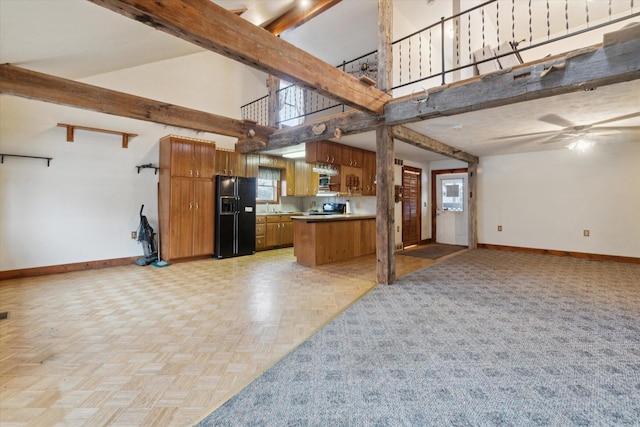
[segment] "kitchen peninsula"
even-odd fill
[[[303,215],[290,217],[294,223],[294,253],[298,263],[308,266],[316,266],[346,260],[376,252],[376,220],[374,215],[338,214],[336,215]]]

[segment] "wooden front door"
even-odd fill
[[[403,167],[402,194],[402,236],[403,246],[405,247],[420,244],[421,238],[421,169],[407,166]]]

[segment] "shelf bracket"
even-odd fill
[[[39,159],[46,160],[47,162],[47,167],[49,167],[50,163],[53,158],[47,157],[34,156],[20,155],[12,154],[0,153],[0,164],[4,164],[4,157],[17,157],[22,158]]]
[[[139,174],[141,169],[150,168],[154,169],[154,175],[157,175],[158,171],[160,168],[156,166],[153,166],[150,162],[149,164],[145,164],[136,166],[138,174]]]
[[[82,126],[63,123],[58,123],[57,126],[60,127],[66,127],[67,135],[66,137],[68,142],[74,142],[74,133],[76,129],[95,132],[105,133],[110,134],[121,135],[122,139],[122,148],[128,148],[129,139],[138,136],[138,134],[128,133],[129,132],[116,131],[104,129]]]

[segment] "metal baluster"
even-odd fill
[[[532,28],[532,0],[529,0],[528,4],[529,18],[529,41],[531,45],[532,43],[532,37],[533,33]]]
[[[433,74],[432,67],[432,30],[430,27],[429,32],[429,75],[431,75]]]
[[[481,8],[481,18],[482,26],[481,24],[482,40],[482,47],[484,51],[485,45],[485,21],[484,12],[484,8],[485,7]]]
[[[501,45],[500,44],[500,29],[499,10],[499,1],[496,1],[496,30],[497,46]]]
[[[411,82],[411,70],[412,66],[411,61],[411,38],[409,38],[408,41],[408,81]]]
[[[420,33],[418,34],[419,46],[418,50],[419,56],[419,77],[422,78],[422,33]]]
[[[472,54],[471,45],[471,15],[469,12],[468,17],[468,44],[469,56],[469,60],[470,62],[474,62]]]
[[[549,41],[550,37],[550,9],[549,0],[546,1],[547,13],[547,38]]]
[[[568,5],[568,0],[565,0],[565,22],[566,32],[568,35],[569,31],[569,24]]]
[[[399,67],[399,83],[402,84],[402,42],[398,44],[398,49]]]
[[[511,16],[512,20],[512,42],[514,42],[516,41],[515,32],[515,0],[512,0]]]
[[[585,0],[585,4],[586,20],[586,27],[589,28],[589,6],[588,1],[590,0]]]
[[[460,58],[461,54],[460,49],[460,40],[459,36],[460,24],[459,20],[460,18],[459,17],[455,19],[455,26],[454,24],[456,50],[456,65],[460,66]]]
[[[609,0],[608,3],[608,7],[609,21],[611,21],[612,15],[612,4],[611,0]]]

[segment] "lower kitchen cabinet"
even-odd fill
[[[266,216],[256,216],[256,251],[263,250],[266,248],[266,238],[265,240],[266,232]]]
[[[256,250],[263,250],[278,247],[287,247],[293,245],[293,223],[291,219],[291,215],[258,215],[256,218]]]

